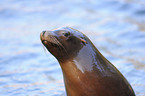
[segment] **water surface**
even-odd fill
[[[116,66],[128,80],[132,86],[137,96],[145,96],[145,17],[145,2],[142,0],[91,0],[81,1],[83,0],[43,0],[39,1],[27,0],[6,0],[0,3],[0,96],[59,96],[65,92],[63,81],[62,73],[59,65],[56,59],[49,53],[45,52],[40,41],[40,32],[44,30],[51,30],[58,27],[65,26],[69,26],[79,30],[88,36],[91,40],[104,56]]]

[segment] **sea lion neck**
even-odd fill
[[[94,66],[95,65],[93,65],[95,61],[96,63],[96,58],[99,56],[96,56],[96,49],[93,45],[87,44],[87,45],[80,49],[77,53],[78,54],[76,54],[67,61],[65,62],[61,62],[60,60],[60,65],[62,66],[62,70],[64,65],[66,69],[66,65],[67,66],[69,66],[67,68],[73,66],[78,70],[79,68],[79,72],[80,71],[84,73],[86,71],[92,71]],[[69,65],[69,64],[74,64],[70,66]]]

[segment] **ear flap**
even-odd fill
[[[82,38],[80,38],[81,43],[85,45],[87,44],[87,41]]]

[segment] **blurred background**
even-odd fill
[[[78,30],[79,30],[88,36],[91,40],[104,56],[116,66],[128,80],[132,86],[137,96],[145,96],[145,0],[4,0],[0,2],[0,96],[59,96],[65,93],[62,73],[59,65],[57,61],[49,52],[45,52],[42,45],[40,41],[40,33],[44,30],[52,30],[52,29],[64,26],[69,26]]]

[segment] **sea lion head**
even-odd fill
[[[51,31],[44,31],[40,34],[40,38],[43,44],[49,51],[51,53],[59,60],[57,61],[63,62],[73,58],[74,57],[75,57],[80,49],[87,45],[87,41],[88,41],[85,35],[80,32],[79,31],[69,27],[61,27],[63,28],[59,28]]]

